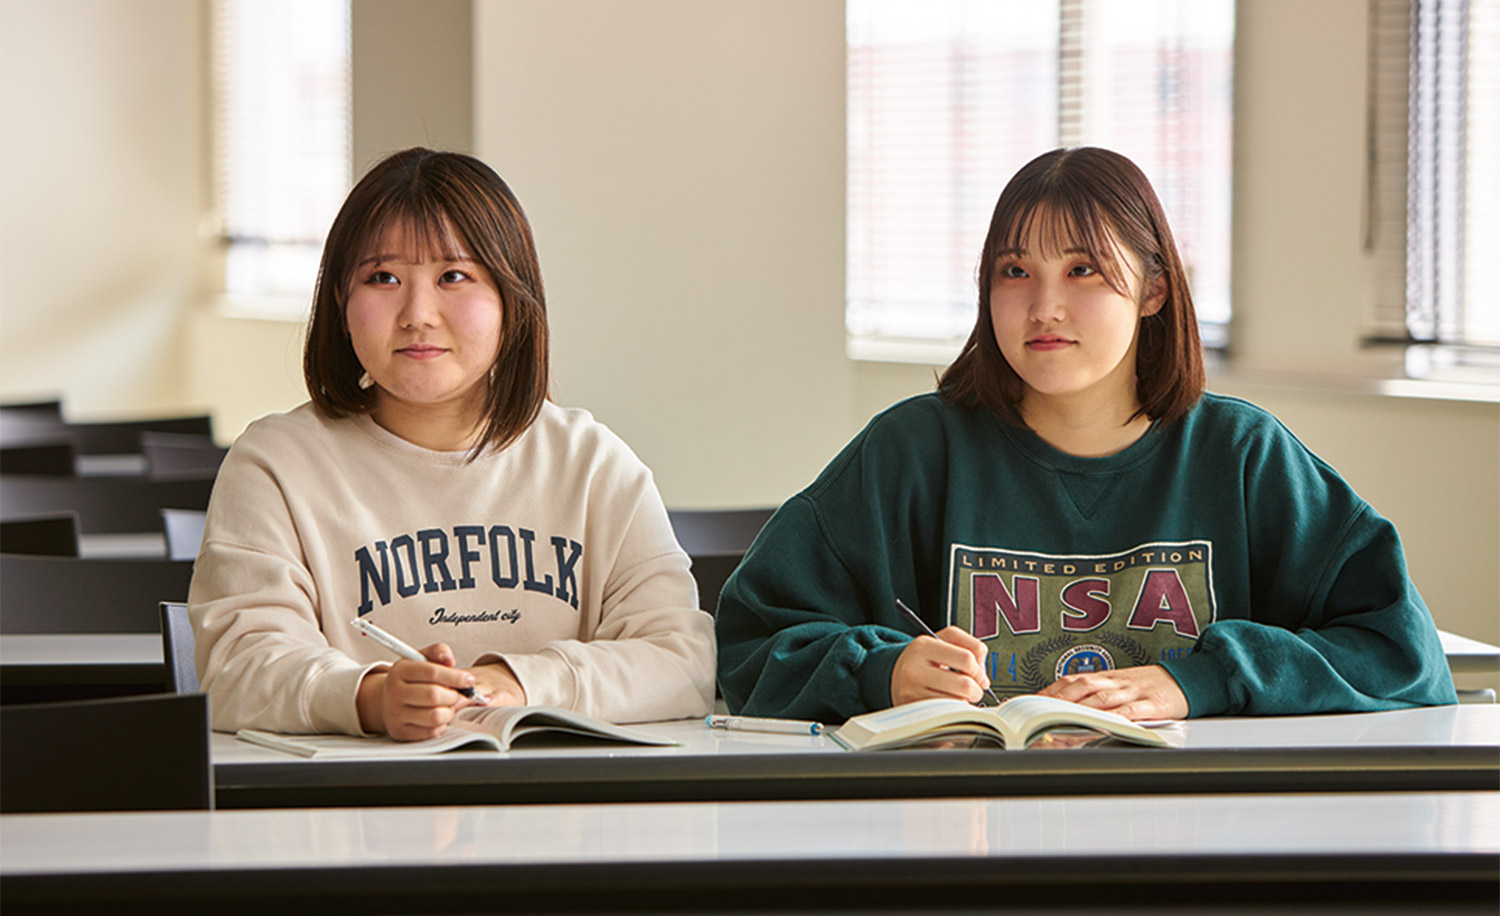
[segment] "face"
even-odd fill
[[[1064,238],[1059,244],[1045,244],[1037,228],[1047,220],[1037,218],[1020,249],[1001,253],[992,270],[989,305],[996,341],[1002,354],[1024,383],[1023,410],[1045,400],[1127,406],[1127,417],[1139,407],[1135,391],[1135,359],[1140,319],[1160,308],[1165,286],[1158,281],[1143,302],[1140,292],[1143,286],[1140,259],[1116,244],[1114,254],[1130,280],[1126,295],[1114,290],[1086,250]]]
[[[484,266],[472,260],[462,244],[451,245],[452,259],[437,251],[418,251],[403,226],[388,230],[359,260],[351,277],[346,317],[355,354],[376,385],[375,419],[399,434],[399,418],[442,414],[477,424],[487,390],[488,376],[499,349],[503,318],[499,290]]]

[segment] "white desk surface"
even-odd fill
[[[982,859],[1126,855],[1189,856],[1500,853],[1500,793],[1291,794],[861,801],[326,809],[0,816],[0,875],[303,868],[758,861],[945,858]]]
[[[1392,747],[1500,747],[1500,704],[1478,704],[1343,715],[1286,717],[1228,717],[1187,720],[1181,724],[1183,747],[1194,749]],[[675,747],[651,747],[605,744],[558,747],[518,747],[503,756],[490,751],[455,751],[441,755],[442,759],[474,759],[568,757],[615,758],[831,753],[848,754],[826,735],[806,736],[709,729],[700,718],[641,724],[638,728],[680,743]],[[293,762],[315,766],[359,763],[347,760],[310,760],[238,740],[232,734],[216,732],[211,736],[210,753],[213,764],[282,764]],[[384,757],[379,761],[419,764],[434,757]],[[1142,750],[1137,753],[1169,754],[1173,751]],[[1048,751],[1019,752],[1043,755]]]

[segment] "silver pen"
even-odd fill
[[[356,617],[350,623],[362,633],[404,658],[411,660],[424,662],[429,661],[411,646],[371,622]],[[452,688],[469,699],[477,699],[477,695],[473,687]]]

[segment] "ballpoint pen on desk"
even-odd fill
[[[811,721],[712,714],[704,719],[708,727],[717,729],[807,735],[816,735],[822,732],[822,723]]]
[[[922,629],[926,635],[938,638],[936,634],[928,624],[898,598],[895,598],[895,605],[900,611]],[[997,706],[1001,702],[992,689],[986,686],[985,691]]]
[[[415,649],[403,641],[370,622],[356,617],[350,623],[362,633],[404,658],[415,661],[429,661]],[[473,687],[453,688],[462,695],[470,699],[478,699],[478,695]]]

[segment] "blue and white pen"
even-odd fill
[[[717,729],[803,735],[819,735],[822,731],[822,723],[810,721],[712,714],[705,719],[708,727]]]
[[[359,631],[402,657],[410,660],[424,662],[429,661],[414,648],[370,622],[360,618],[355,618],[350,623]],[[477,695],[473,687],[453,688],[462,695],[470,699],[478,699]]]

